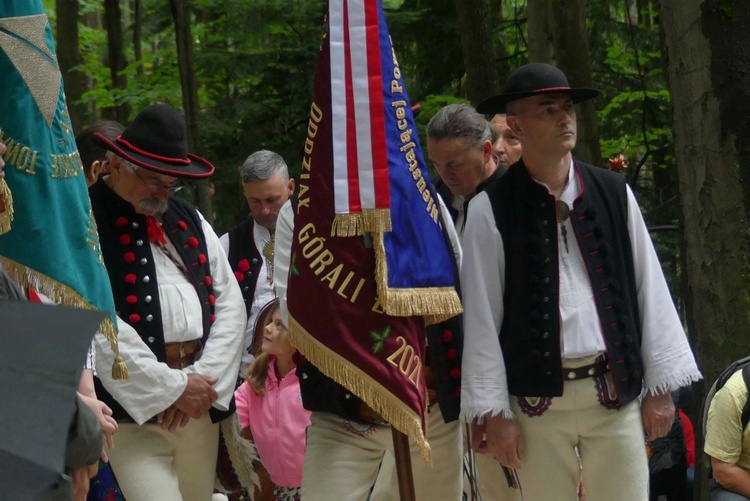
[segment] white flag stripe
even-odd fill
[[[330,56],[331,86],[331,112],[333,177],[334,200],[336,213],[349,213],[349,201],[347,160],[346,85],[344,6],[345,0],[330,0],[329,15],[329,34]]]
[[[365,8],[364,0],[348,0],[349,10],[349,33],[352,73],[354,109],[356,128],[357,162],[360,198],[362,209],[375,208],[375,194],[370,119],[370,89],[368,75],[368,55]]]

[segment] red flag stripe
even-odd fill
[[[385,130],[383,88],[383,78],[381,60],[380,33],[378,18],[378,12],[377,1],[365,1],[365,8],[367,45],[367,61],[369,80],[370,106],[370,132],[372,148],[372,159],[374,200],[375,208],[390,208],[389,195],[388,160],[386,143]]]

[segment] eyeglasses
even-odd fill
[[[184,184],[179,180],[169,185],[158,183],[153,182],[145,179],[141,177],[138,172],[139,169],[132,165],[133,164],[128,163],[127,165],[130,169],[133,174],[138,178],[140,182],[151,190],[156,191],[164,189],[171,195],[179,191],[184,188]]]

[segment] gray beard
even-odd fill
[[[154,198],[150,198],[142,201],[138,203],[138,208],[143,211],[151,214],[155,216],[160,216],[164,214],[168,208],[168,201],[162,201]]]

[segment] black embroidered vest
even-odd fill
[[[102,252],[112,287],[117,314],[123,320],[132,326],[160,362],[166,362],[165,345],[156,271],[147,233],[145,216],[136,213],[132,205],[113,192],[103,181],[99,181],[89,189],[92,208],[98,227]],[[169,199],[169,207],[163,217],[163,227],[166,236],[174,246],[196,291],[202,306],[203,330],[202,341],[208,340],[211,324],[215,321],[214,308],[215,299],[205,238],[198,213],[190,203],[181,198],[173,197]],[[110,406],[116,419],[131,419],[127,413],[104,388],[98,378],[95,382],[97,395]],[[213,421],[217,422],[231,414],[234,410],[232,405],[227,413],[212,408],[210,412]]]
[[[260,252],[257,248],[254,239],[254,222],[252,218],[248,218],[247,220],[228,231],[229,241],[229,247],[228,260],[240,287],[245,304],[248,319],[251,314],[251,310],[256,287],[263,263]]]
[[[531,178],[523,163],[519,162],[511,167],[502,179],[487,189],[497,226],[502,236],[505,256],[504,319],[499,335],[505,361],[509,393],[520,396],[561,396],[563,389],[559,303],[559,280],[556,202],[553,195]],[[640,349],[641,337],[631,242],[627,228],[627,194],[624,176],[576,161],[576,173],[582,185],[581,195],[576,199],[569,216],[590,280],[614,379],[618,403],[623,406],[638,396],[641,390],[643,371]]]

